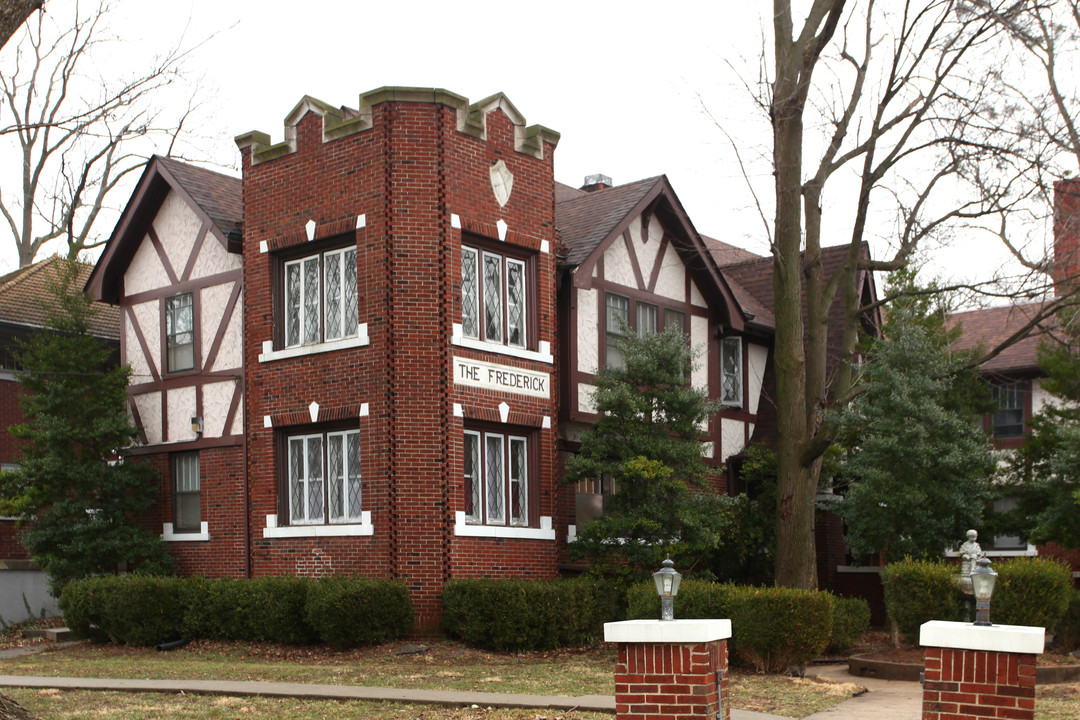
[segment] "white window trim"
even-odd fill
[[[210,537],[208,529],[208,521],[201,521],[199,532],[175,532],[173,523],[164,523],[163,528],[162,539],[167,542],[202,541],[209,541]]]
[[[367,323],[358,323],[358,335],[342,339],[306,345],[296,346],[274,350],[272,341],[263,341],[263,352],[257,357],[260,363],[271,362],[285,359],[312,355],[346,349],[367,346],[370,342]]]
[[[368,536],[374,536],[374,528],[372,524],[370,511],[362,511],[360,524],[298,525],[278,526],[278,514],[270,514],[266,515],[266,525],[262,532],[262,537],[268,539],[285,538]]]
[[[553,365],[554,361],[549,341],[539,341],[538,350],[534,351],[521,348],[468,338],[464,336],[461,323],[454,323],[450,342],[453,345],[483,352],[504,355],[521,359],[534,361]]]
[[[464,537],[475,537],[546,540],[554,541],[556,537],[551,516],[540,516],[540,528],[502,525],[484,525],[467,522],[464,511],[456,511],[455,516],[455,536]]]

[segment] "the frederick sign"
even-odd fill
[[[456,384],[495,390],[549,399],[549,373],[529,371],[517,368],[464,358],[454,357],[454,380]]]

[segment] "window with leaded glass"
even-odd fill
[[[463,446],[465,513],[468,522],[491,525],[529,526],[529,454],[527,437],[505,433],[474,430],[465,430]]]
[[[199,452],[174,453],[171,458],[173,481],[173,531],[178,533],[193,532],[201,532],[201,486]]]
[[[192,293],[184,293],[165,299],[166,345],[166,364],[167,372],[176,372],[194,369],[194,356],[193,297]]]
[[[286,438],[288,511],[290,524],[356,523],[361,521],[362,511],[360,448],[360,434],[356,429],[291,435]]]
[[[356,336],[358,332],[357,255],[355,245],[331,250],[285,262],[284,267],[284,338],[286,347],[314,344]]]
[[[529,345],[528,326],[530,293],[535,291],[531,286],[529,264],[525,259],[508,256],[498,252],[462,246],[462,283],[461,287],[462,333],[464,337],[523,349]]]
[[[721,348],[721,401],[723,405],[730,407],[743,407],[743,365],[742,340],[738,337],[730,337],[722,339]]]

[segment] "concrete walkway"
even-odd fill
[[[888,680],[850,675],[845,664],[841,664],[807,667],[807,675],[835,682],[853,683],[867,688],[868,692],[841,703],[827,710],[809,716],[803,720],[917,720],[922,717],[922,684],[917,682]]]

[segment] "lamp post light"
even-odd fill
[[[677,595],[682,576],[673,567],[673,561],[669,558],[663,562],[663,568],[652,574],[659,595],[661,599],[661,620],[669,621],[674,619],[673,606],[673,598]]]
[[[989,618],[990,602],[998,574],[990,568],[991,562],[987,557],[977,559],[977,567],[971,571],[970,576],[976,601],[976,613],[974,626],[992,626]]]

